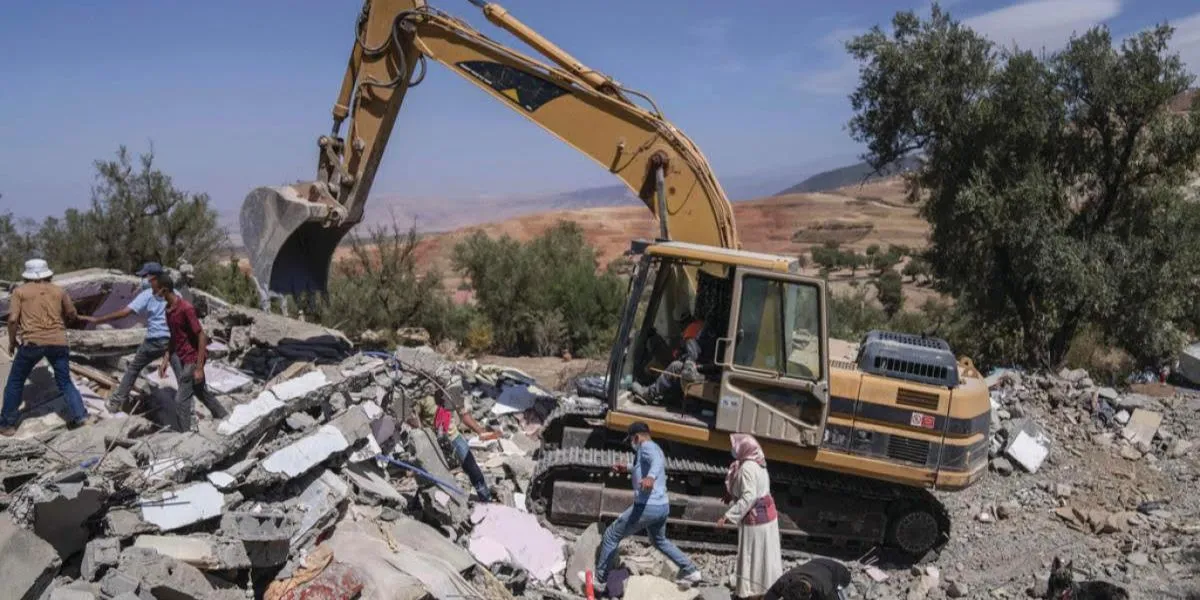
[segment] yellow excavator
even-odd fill
[[[528,507],[558,526],[575,527],[615,518],[632,500],[628,476],[611,472],[610,466],[629,457],[622,439],[631,422],[645,421],[668,456],[671,535],[692,545],[727,546],[737,536],[732,526],[718,527],[732,432],[754,434],[767,454],[784,547],[850,552],[880,548],[918,557],[941,547],[949,537],[950,519],[930,490],[961,491],[986,473],[990,406],[986,384],[967,358],[957,359],[945,341],[914,335],[873,330],[856,346],[828,339],[826,282],[802,275],[796,259],[742,250],[729,201],[698,147],[668,121],[650,98],[585,65],[493,3],[471,0],[489,21],[536,50],[549,64],[497,43],[462,21],[417,0],[366,0],[355,25],[352,52],[334,108],[332,132],[319,138],[317,177],[312,183],[254,189],[246,198],[240,217],[243,239],[259,284],[281,295],[324,291],[333,251],[348,231],[363,219],[363,208],[406,92],[423,80],[427,61],[441,64],[611,171],[645,203],[660,223],[659,240],[633,242],[629,254],[634,262],[626,305],[608,366],[604,406],[566,400],[545,420],[538,464],[528,488]],[[683,333],[682,314],[704,322],[699,364],[681,377],[661,402],[650,402],[632,391],[662,375],[672,356],[666,348]]]

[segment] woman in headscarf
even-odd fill
[[[726,494],[730,505],[724,516],[717,521],[718,526],[730,523],[738,525],[739,537],[734,596],[743,599],[761,597],[783,573],[776,506],[770,492],[770,482],[763,450],[752,435],[735,433],[730,436],[734,460],[729,466],[726,476]]]

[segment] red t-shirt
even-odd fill
[[[184,299],[180,298],[174,307],[167,306],[166,319],[170,334],[170,342],[172,350],[179,358],[182,364],[194,364],[198,359],[199,334],[202,328],[193,305]]]

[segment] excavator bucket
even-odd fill
[[[311,190],[311,185],[300,184],[293,186],[255,188],[245,199],[240,214],[240,225],[244,247],[249,255],[254,275],[259,285],[279,294],[299,294],[305,292],[325,292],[327,285],[329,268],[337,246],[352,225],[328,226],[328,220],[332,207],[325,203],[308,201],[302,190]]]

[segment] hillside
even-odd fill
[[[794,256],[807,252],[813,247],[831,240],[861,252],[872,244],[898,244],[917,248],[925,246],[928,225],[903,198],[903,183],[896,177],[821,193],[778,195],[734,204],[735,218],[744,249]],[[532,239],[562,219],[573,221],[581,226],[587,239],[597,250],[602,265],[620,256],[634,238],[653,239],[658,231],[657,223],[643,205],[553,211],[521,216],[425,237],[418,250],[420,263],[449,275],[447,286],[454,290],[460,281],[452,272],[450,258],[454,245],[475,231],[482,231],[491,236],[507,235],[522,241]],[[913,287],[905,292],[912,302],[919,302],[934,293],[924,288]],[[846,290],[851,279],[847,273],[833,276],[833,290]],[[866,275],[861,271],[857,279],[866,280]],[[817,270],[810,266],[808,272],[815,275]]]
[[[874,169],[864,162],[825,171],[814,175],[797,184],[787,188],[777,194],[781,196],[791,194],[828,191],[847,187],[851,187],[885,178],[908,171],[917,166],[919,160],[910,156],[886,169],[882,175],[874,173]]]

